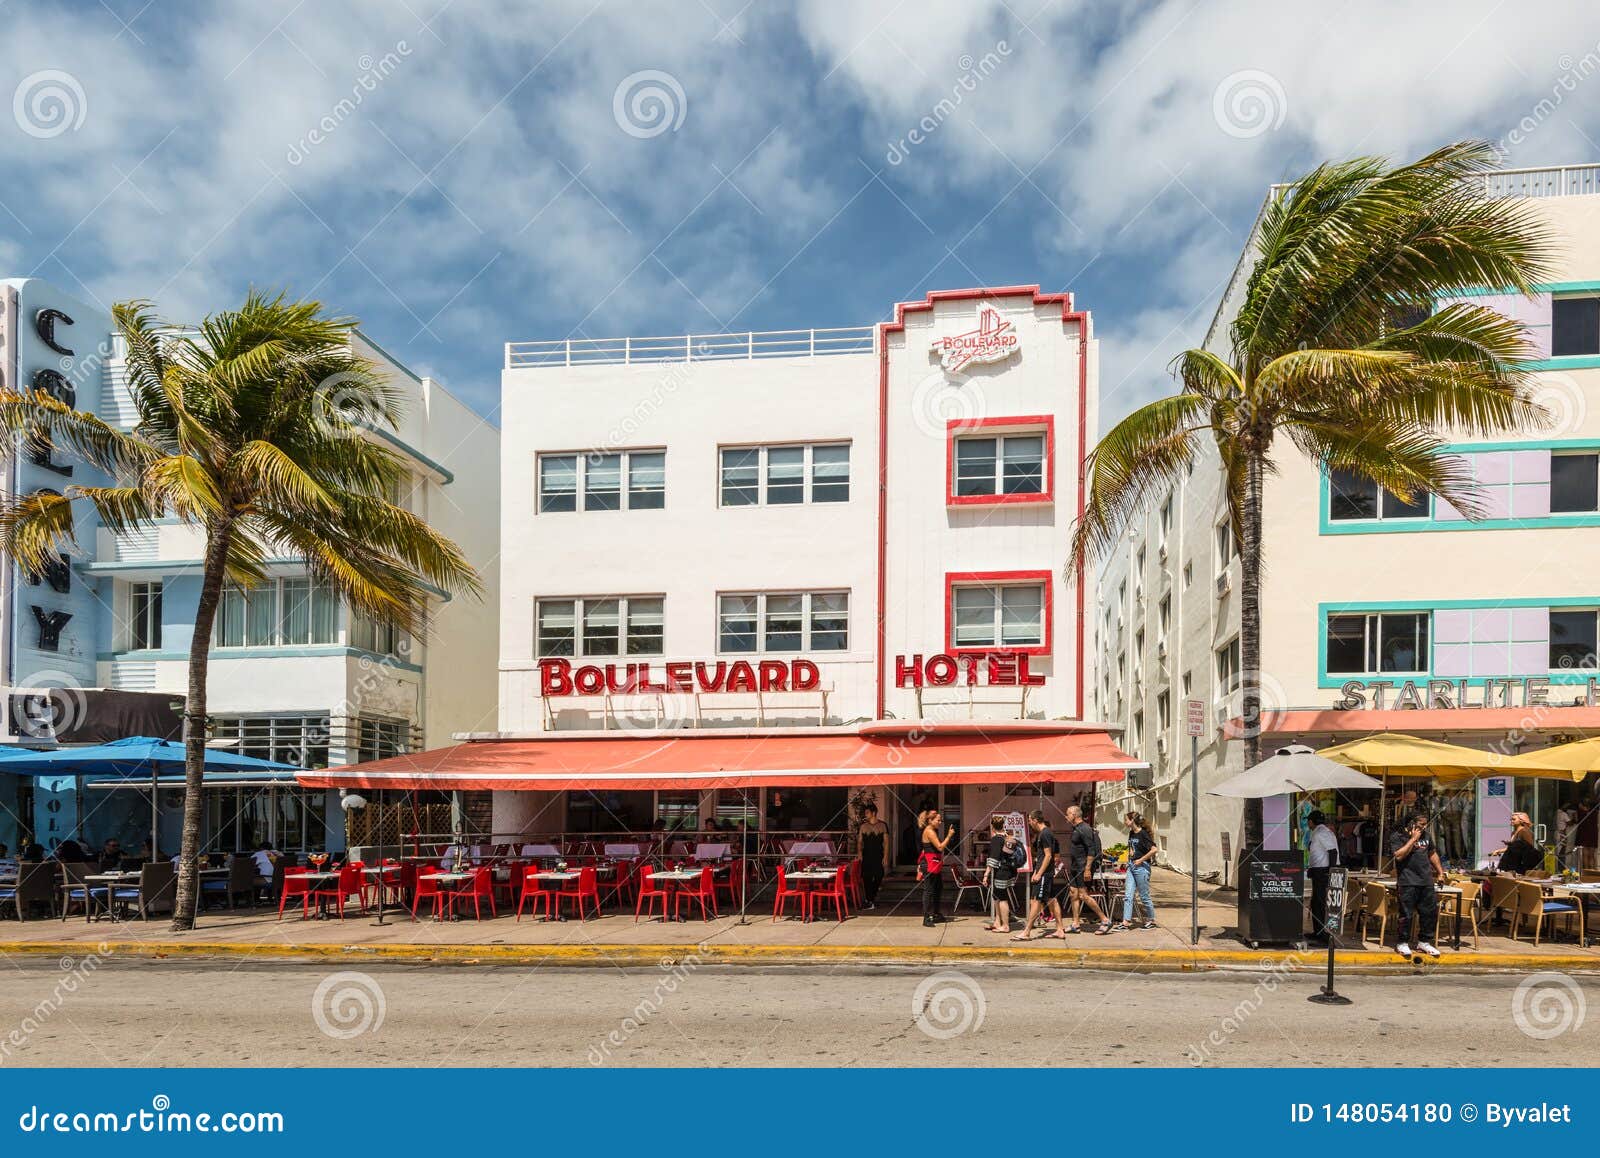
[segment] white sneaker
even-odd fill
[[[1398,943],[1396,950],[1400,956],[1409,958],[1412,955],[1410,946],[1406,943]]]
[[[1433,958],[1439,958],[1441,955],[1439,950],[1430,943],[1422,942],[1417,946],[1422,952]]]

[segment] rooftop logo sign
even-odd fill
[[[978,309],[978,325],[974,330],[935,339],[931,347],[939,354],[942,367],[949,372],[959,372],[969,365],[999,363],[1012,356],[1020,347],[1019,336],[1012,322],[1004,320],[994,306],[982,303]]]

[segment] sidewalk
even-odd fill
[[[550,922],[528,918],[437,922],[390,910],[383,925],[352,910],[344,920],[307,920],[265,909],[205,912],[192,933],[172,935],[165,919],[87,922],[79,918],[0,923],[0,957],[105,950],[118,955],[250,957],[318,960],[359,959],[577,965],[659,963],[662,957],[695,957],[703,963],[804,964],[882,962],[968,962],[1164,971],[1259,967],[1313,971],[1325,966],[1326,952],[1274,946],[1252,951],[1226,931],[1235,924],[1236,895],[1231,889],[1201,888],[1201,943],[1190,947],[1188,879],[1165,871],[1152,882],[1161,928],[1096,936],[1091,933],[1020,943],[985,931],[986,918],[969,904],[946,923],[925,929],[914,896],[893,906],[856,914],[848,920],[772,920],[769,907],[750,913],[742,926],[736,914],[711,921],[666,922],[608,912],[599,920]],[[1421,967],[1479,971],[1552,969],[1600,971],[1600,948],[1581,949],[1571,941],[1536,946],[1495,932],[1473,949],[1469,927],[1460,953],[1448,948],[1449,928],[1440,929],[1441,959]],[[1341,968],[1411,972],[1414,967],[1387,948],[1368,943],[1338,952]]]

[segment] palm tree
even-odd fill
[[[23,570],[36,571],[75,540],[74,506],[87,504],[106,528],[121,535],[171,516],[197,531],[204,542],[202,579],[191,644],[183,731],[186,750],[184,818],[173,932],[193,928],[197,899],[209,647],[225,581],[250,588],[266,580],[270,563],[291,559],[344,597],[352,610],[412,632],[425,632],[430,592],[480,592],[479,578],[456,545],[386,497],[407,472],[401,457],[366,433],[395,426],[403,397],[353,346],[354,319],[325,317],[317,301],[292,302],[251,291],[240,309],[211,315],[194,331],[160,323],[148,302],[118,303],[112,314],[126,348],[127,383],[140,420],[127,433],[38,391],[0,391],[0,427],[20,437],[5,440],[5,452],[42,439],[109,478],[107,485],[80,485],[12,497],[0,506],[0,542]]]
[[[1467,435],[1541,425],[1547,415],[1528,392],[1526,362],[1534,354],[1524,327],[1481,305],[1454,304],[1434,312],[1437,299],[1488,286],[1529,293],[1545,273],[1553,249],[1546,232],[1523,203],[1484,196],[1482,175],[1496,164],[1492,145],[1464,141],[1392,169],[1378,157],[1324,164],[1268,199],[1257,225],[1254,266],[1229,333],[1229,356],[1198,348],[1180,353],[1172,364],[1182,391],[1142,406],[1118,423],[1092,451],[1085,513],[1073,530],[1073,565],[1079,574],[1114,541],[1131,513],[1185,477],[1206,433],[1216,442],[1240,563],[1242,719],[1246,768],[1260,757],[1260,605],[1264,479],[1274,470],[1279,435],[1297,451],[1329,469],[1352,472],[1404,498],[1439,495],[1470,516],[1479,509],[1465,463],[1443,452],[1446,432]],[[1243,845],[1257,848],[1261,839],[1261,807],[1257,800],[1246,808]]]

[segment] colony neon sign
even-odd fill
[[[1019,336],[1013,323],[1004,319],[994,306],[985,304],[978,307],[978,327],[967,332],[936,338],[933,343],[933,350],[939,354],[943,369],[950,372],[958,372],[971,363],[985,364],[1004,361],[1020,349]]]

